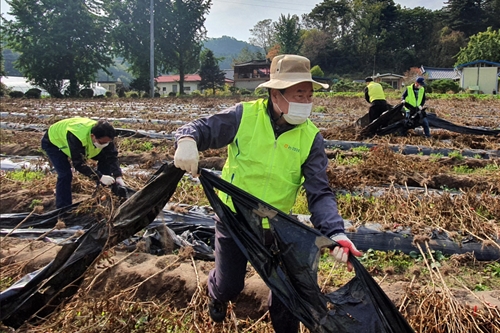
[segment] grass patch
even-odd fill
[[[32,171],[24,169],[23,170],[19,170],[11,171],[6,173],[6,178],[13,180],[25,182],[27,182],[35,180],[43,179],[45,175],[44,172],[40,171]]]

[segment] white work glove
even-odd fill
[[[126,185],[122,177],[117,177],[115,180],[116,183],[121,186],[126,187]]]
[[[418,108],[420,111],[424,108],[422,106],[418,106]]]
[[[112,176],[104,175],[100,178],[100,182],[105,185],[108,186],[114,183],[115,183],[115,179]]]
[[[198,166],[199,156],[196,142],[193,138],[189,137],[183,137],[177,141],[177,148],[174,155],[174,165],[179,168],[188,172],[194,177],[198,177]]]
[[[340,262],[347,263],[348,272],[352,271],[353,267],[349,261],[348,263],[349,253],[355,256],[360,257],[362,254],[355,246],[347,236],[343,233],[339,233],[331,236],[330,238],[338,244],[340,244],[330,251],[330,254],[334,257],[336,261]]]

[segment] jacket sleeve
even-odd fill
[[[365,87],[364,89],[364,93],[365,99],[369,104],[370,102],[368,87]]]
[[[103,164],[109,166],[109,170],[112,176],[116,178],[122,176],[122,171],[119,164],[118,156],[118,152],[115,144],[111,141],[108,146],[107,146],[93,159],[97,159],[99,164]]]
[[[192,137],[197,142],[198,150],[201,151],[209,149],[216,149],[224,147],[232,143],[237,132],[240,124],[243,111],[243,107],[241,103],[207,117],[201,118],[180,127],[175,134],[176,141],[183,137]]]
[[[85,148],[82,143],[75,135],[68,131],[67,134],[67,140],[73,166],[77,171],[90,178],[94,180],[99,180],[102,174],[96,170],[93,169],[86,164],[86,155]]]
[[[402,95],[401,100],[405,100],[408,94],[408,92],[407,87],[404,91],[404,93]]]
[[[305,179],[303,185],[305,189],[308,202],[308,207],[311,214],[311,222],[320,232],[329,237],[335,233],[344,232],[344,222],[338,211],[335,195],[329,185],[327,173],[328,161],[324,148],[324,139],[319,132],[315,138],[308,158],[301,168]]]

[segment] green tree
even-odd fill
[[[493,31],[494,30],[500,29],[500,0],[484,0],[484,10],[486,14],[486,22],[485,26],[492,27]]]
[[[320,67],[321,66],[316,65],[312,67],[310,71],[312,75],[312,76],[323,77],[324,77],[324,73]]]
[[[249,62],[253,60],[264,60],[265,56],[259,51],[252,52],[248,46],[245,46],[237,56],[233,58],[233,64],[243,63],[245,62]]]
[[[91,82],[95,80],[96,74],[99,69],[105,70],[112,62],[109,44],[106,40],[109,23],[105,15],[101,15],[101,6],[98,1],[90,0],[56,0],[46,1],[20,0],[6,0],[12,9],[9,13],[15,20],[6,20],[4,25],[5,39],[9,48],[21,54],[14,64],[19,70],[35,84],[45,89],[51,96],[62,97],[63,80],[69,80],[68,95],[74,97],[78,96],[79,85],[89,86]]]
[[[208,13],[211,6],[211,0],[172,0],[171,5],[171,17],[168,27],[169,31],[163,35],[168,39],[158,43],[162,55],[170,66],[178,72],[180,77],[179,82],[179,93],[184,95],[184,79],[185,75],[195,71],[199,68],[199,58],[206,33],[204,25],[205,17]]]
[[[323,31],[329,34],[334,38],[342,38],[348,34],[351,27],[353,16],[349,0],[324,0],[323,2],[315,6],[311,13],[304,15],[303,20],[305,24],[308,28],[315,28],[321,31]]]
[[[254,27],[254,28],[249,30],[252,36],[248,41],[252,44],[258,46],[262,48],[266,54],[275,43],[275,32],[272,20],[270,19],[266,19],[258,22]]]
[[[219,69],[218,59],[216,59],[212,51],[207,49],[202,52],[201,57],[201,64],[199,72],[201,79],[200,87],[203,89],[212,89],[214,96],[217,89],[224,86],[225,80],[225,73]]]
[[[457,59],[455,66],[461,64],[477,60],[486,60],[496,62],[500,62],[500,29],[495,31],[489,27],[487,30],[476,35],[471,36],[466,48],[461,48],[456,57]]]
[[[484,0],[447,0],[443,9],[447,15],[447,19],[446,20],[447,24],[451,29],[464,32],[465,36],[468,37],[482,31],[487,27],[483,24],[486,22],[486,14],[483,7]]]
[[[302,44],[301,38],[302,30],[300,25],[299,18],[297,15],[290,16],[290,13],[286,17],[282,14],[277,22],[273,23],[276,34],[276,40],[280,47],[280,54],[299,54]]]

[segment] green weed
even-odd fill
[[[326,107],[324,106],[316,106],[313,111],[313,112],[320,113],[325,113],[326,111]]]
[[[339,164],[340,165],[356,165],[362,162],[363,160],[362,158],[358,157],[345,157],[339,154],[335,157],[335,163]]]
[[[43,179],[45,175],[42,171],[32,171],[24,169],[20,170],[11,171],[6,173],[6,178],[18,181],[27,182],[40,179]]]
[[[456,151],[452,151],[448,153],[448,155],[451,159],[452,158],[459,160],[463,160],[464,158],[464,156],[460,153],[462,152]]]
[[[444,155],[440,153],[432,153],[431,155],[430,153],[430,158],[431,162],[435,162],[439,161],[443,156],[444,158]]]
[[[292,213],[295,214],[302,214],[309,215],[310,213],[308,209],[308,204],[305,191],[302,187],[297,197],[294,205],[292,208]]]
[[[460,174],[470,174],[474,172],[474,169],[467,167],[469,166],[463,165],[459,165],[461,166],[455,166],[453,167],[453,171]]]
[[[42,204],[42,200],[38,199],[33,199],[29,207],[31,209],[32,209],[36,206],[38,206]]]
[[[370,148],[369,148],[365,146],[358,146],[360,147],[355,147],[351,149],[351,151],[356,152],[362,153],[367,152],[369,152]]]

